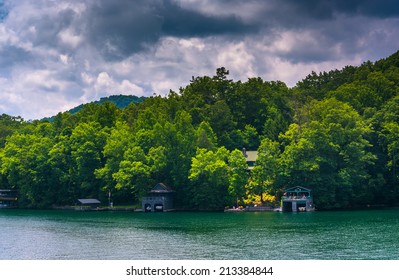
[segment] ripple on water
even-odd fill
[[[0,211],[0,259],[294,259],[399,259],[399,210],[384,210],[341,212],[285,213],[126,213],[90,212],[43,211],[11,210],[13,211]]]

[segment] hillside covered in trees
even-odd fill
[[[126,107],[132,103],[138,103],[142,102],[145,98],[146,97],[139,97],[131,95],[111,95],[111,96],[99,98],[101,99],[90,103],[102,105],[101,104],[109,102],[115,104],[117,108],[122,109]],[[82,104],[69,110],[66,112],[73,115],[77,113],[81,110],[86,106],[89,104]],[[51,122],[54,121],[54,116],[52,117],[43,119],[44,121],[46,120]]]
[[[0,115],[0,188],[18,189],[20,206],[40,208],[74,204],[77,198],[97,197],[106,202],[110,191],[115,205],[138,203],[141,196],[160,181],[176,190],[176,208],[191,210],[220,210],[226,206],[256,204],[277,204],[285,188],[300,185],[313,190],[315,203],[318,209],[339,209],[372,205],[395,205],[399,198],[399,51],[386,59],[322,73],[312,73],[291,89],[279,81],[268,82],[258,78],[251,78],[244,82],[230,80],[226,68],[218,68],[214,77],[193,77],[189,84],[175,92],[171,91],[167,97],[154,96],[120,109],[112,102],[86,104],[77,114],[60,113],[51,121],[46,120],[26,122],[19,117]],[[254,168],[248,173],[245,158],[241,151],[244,147],[248,150],[258,150],[258,159]]]

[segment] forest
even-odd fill
[[[340,70],[310,74],[290,89],[282,81],[265,81],[259,77],[249,78],[246,82],[229,80],[229,70],[222,67],[217,69],[214,76],[193,77],[187,85],[163,95],[154,95],[120,108],[111,102],[85,104],[76,112],[60,113],[50,119],[27,121],[21,118],[4,114],[0,116],[0,189],[14,189],[19,191],[19,206],[29,208],[48,208],[65,205],[74,205],[78,198],[99,198],[105,205],[111,192],[114,205],[140,205],[140,198],[158,182],[162,182],[175,190],[175,207],[182,210],[221,210],[227,207],[253,205],[278,205],[285,188],[299,185],[313,190],[316,209],[345,209],[374,206],[391,206],[397,204],[399,195],[399,51],[389,57],[375,62],[365,62],[359,66],[347,66]],[[246,160],[241,151],[258,150],[258,158],[253,169],[249,172]]]

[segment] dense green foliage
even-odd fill
[[[399,198],[399,52],[388,58],[373,63],[367,62],[358,67],[348,66],[342,69],[317,74],[313,72],[291,89],[281,82],[267,82],[259,78],[251,78],[245,82],[228,80],[228,70],[219,67],[213,77],[193,77],[189,84],[176,92],[171,91],[167,97],[154,96],[121,108],[110,102],[85,104],[76,114],[60,113],[50,122],[46,120],[27,122],[18,117],[0,116],[0,188],[19,189],[20,205],[26,207],[44,207],[73,204],[78,197],[97,197],[106,202],[111,191],[114,204],[134,204],[158,182],[164,182],[176,191],[176,206],[181,209],[216,210],[229,206],[252,204],[277,203],[285,188],[300,185],[313,189],[315,203],[319,209],[347,208],[378,204],[393,205]],[[241,151],[244,147],[248,150],[258,150],[258,160],[251,172]]]

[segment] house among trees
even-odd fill
[[[245,158],[248,165],[248,170],[252,170],[253,169],[258,156],[258,152],[256,151],[248,151],[244,148],[243,148],[242,152]]]
[[[146,212],[156,212],[169,211],[173,209],[173,197],[175,192],[169,187],[162,183],[158,183],[158,184],[154,186],[152,190],[148,194],[148,195],[142,198],[142,209]]]
[[[17,191],[9,189],[0,189],[0,208],[14,208],[18,206],[17,201],[18,200]]]
[[[281,201],[281,207],[283,212],[296,212],[301,211],[306,212],[315,210],[313,202],[312,191],[309,189],[299,186],[294,187],[286,189]]]

